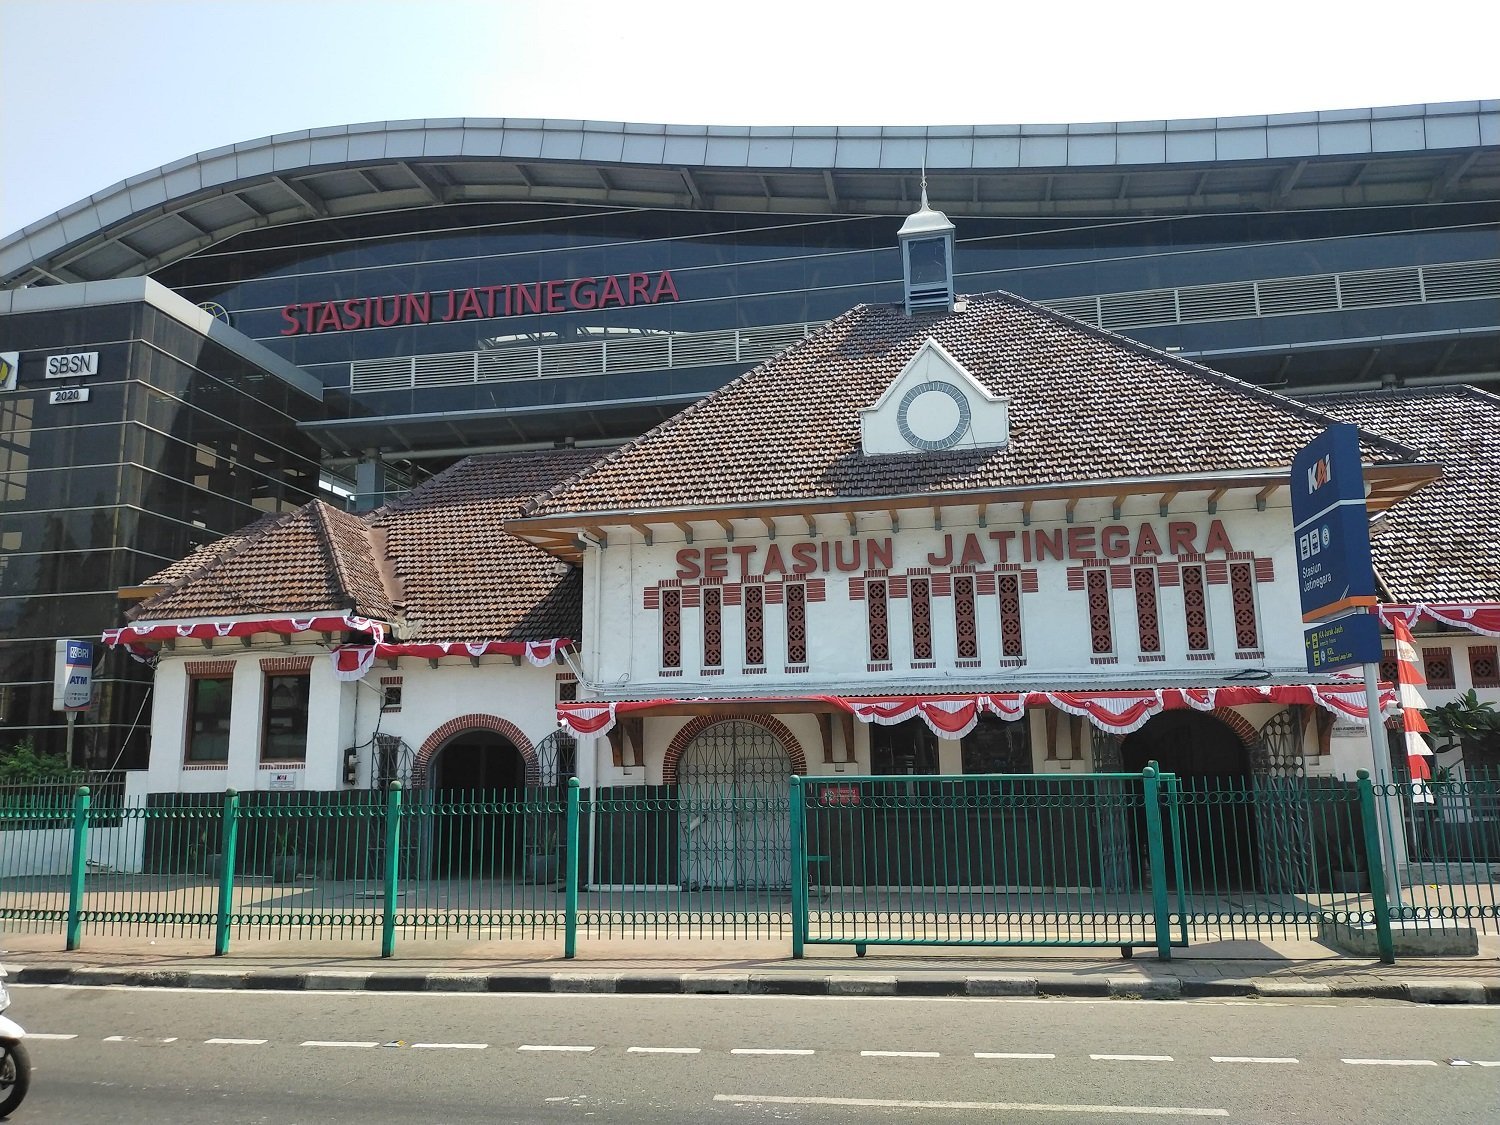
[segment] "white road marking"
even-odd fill
[[[177,1037],[155,1038],[147,1038],[131,1036],[113,1035],[104,1038],[103,1042],[130,1043],[146,1043],[169,1044],[178,1041]]]
[[[652,1054],[698,1054],[703,1049],[696,1047],[671,1047],[649,1046],[632,1046],[626,1049],[628,1053]]]
[[[996,1052],[975,1052],[974,1057],[978,1059],[1040,1060],[1056,1059],[1056,1055],[1052,1053],[1018,1053]]]
[[[734,1048],[729,1052],[734,1055],[797,1055],[802,1056],[815,1054],[814,1049],[781,1049],[759,1048]]]
[[[373,1048],[379,1046],[378,1042],[370,1041],[303,1041],[300,1045],[304,1047],[358,1048]]]
[[[517,1049],[521,1051],[544,1052],[587,1053],[592,1053],[597,1049],[593,1046],[575,1045],[544,1045],[522,1044]]]
[[[28,1032],[25,1038],[40,1040],[57,1040],[59,1041],[77,1039],[77,1034],[45,1033]]]
[[[940,1057],[939,1052],[931,1051],[904,1051],[882,1050],[864,1050],[860,1052],[862,1057],[916,1058],[935,1058]]]
[[[806,1097],[736,1094],[715,1094],[714,1101],[743,1104],[813,1105],[883,1108],[900,1108],[946,1110],[976,1110],[986,1112],[1037,1112],[1080,1113],[1221,1117],[1228,1117],[1228,1111],[1220,1108],[989,1102],[921,1101],[819,1097]]]
[[[1356,1059],[1344,1058],[1342,1062],[1352,1065],[1406,1066],[1435,1066],[1438,1064],[1433,1060],[1389,1059]]]
[[[265,1045],[268,1041],[264,1039],[222,1038],[210,1038],[205,1040],[205,1044],[214,1045]]]
[[[1094,1061],[1120,1061],[1143,1062],[1173,1062],[1173,1056],[1121,1054],[1091,1054],[1090,1059]]]
[[[1299,1060],[1293,1057],[1264,1057],[1242,1056],[1210,1056],[1211,1061],[1218,1063],[1251,1063],[1274,1064],[1298,1064]]]
[[[471,1050],[483,1050],[489,1047],[488,1043],[419,1043],[410,1044],[413,1049],[448,1049]]]

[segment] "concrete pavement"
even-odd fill
[[[404,940],[390,959],[381,959],[373,942],[299,940],[239,941],[228,955],[216,958],[203,938],[152,938],[86,934],[82,950],[66,952],[59,934],[0,934],[0,953],[13,981],[21,983],[108,984],[151,987],[462,992],[583,992],[608,993],[923,996],[1041,995],[1160,998],[1213,997],[1359,997],[1430,1003],[1500,1003],[1500,939],[1482,938],[1480,957],[1458,959],[1412,958],[1389,967],[1374,960],[1336,956],[1315,941],[1217,941],[1175,951],[1170,962],[1141,951],[1128,961],[1115,951],[1067,949],[873,948],[862,959],[846,946],[810,946],[807,958],[794,960],[785,941],[580,940],[577,958],[565,960],[555,939],[528,941]]]

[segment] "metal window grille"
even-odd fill
[[[1013,574],[997,575],[997,587],[1001,628],[1002,654],[1006,659],[1017,659],[1023,656],[1023,639],[1021,619],[1020,578]]]
[[[930,580],[926,578],[913,578],[910,584],[909,598],[911,609],[913,641],[913,660],[928,661],[933,660],[933,648]]]
[[[1252,566],[1247,563],[1230,564],[1229,572],[1232,600],[1234,611],[1237,648],[1244,650],[1253,650],[1259,648],[1258,626],[1256,614]]]
[[[961,659],[974,659],[978,657],[978,645],[975,594],[975,580],[971,577],[956,577],[953,586],[953,597],[957,656]]]
[[[703,663],[706,668],[720,668],[723,662],[722,649],[722,589],[715,587],[704,588],[702,595],[703,619]]]
[[[807,629],[806,610],[807,592],[804,584],[794,583],[785,586],[786,626],[786,659],[788,664],[798,665],[807,663]]]
[[[1158,608],[1156,578],[1153,570],[1149,568],[1136,568],[1133,578],[1136,601],[1137,620],[1140,651],[1144,654],[1161,654],[1162,647]]]
[[[759,585],[747,585],[744,590],[744,612],[745,662],[748,667],[759,667],[765,664],[764,647],[764,588]]]
[[[1098,656],[1113,653],[1113,642],[1108,573],[1102,569],[1090,569],[1085,575],[1091,634],[1092,652]]]
[[[1207,652],[1210,647],[1210,641],[1204,569],[1200,566],[1183,566],[1181,572],[1187,642],[1189,652]]]
[[[890,652],[888,618],[888,596],[887,583],[884,579],[870,580],[866,585],[866,599],[868,610],[868,622],[869,658],[871,662],[884,662],[890,660]]]
[[[661,592],[662,616],[662,668],[676,669],[681,667],[682,660],[681,645],[681,622],[682,592],[676,589],[668,589]]]

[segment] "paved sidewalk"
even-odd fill
[[[1411,958],[1389,967],[1373,960],[1336,956],[1315,941],[1220,941],[1177,950],[1167,963],[1141,950],[1129,961],[1112,951],[932,948],[899,950],[874,948],[862,959],[846,946],[813,946],[803,960],[793,960],[784,941],[580,941],[577,959],[565,960],[558,941],[405,941],[389,960],[368,942],[311,941],[239,942],[228,956],[214,957],[202,939],[85,936],[83,950],[66,952],[59,934],[0,935],[0,950],[13,982],[212,988],[403,991],[922,996],[1104,996],[1172,999],[1198,997],[1382,998],[1425,1003],[1500,1003],[1500,939],[1484,938],[1480,957],[1459,959]]]

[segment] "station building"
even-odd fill
[[[476,119],[359,125],[279,136],[200,154],[117,185],[0,241],[0,352],[13,357],[14,380],[0,395],[0,563],[0,731],[60,746],[61,721],[49,711],[52,640],[92,634],[118,618],[117,594],[263,515],[302,513],[315,495],[364,513],[419,486],[470,453],[504,458],[563,448],[605,455],[789,347],[826,346],[826,326],[903,302],[903,271],[894,231],[918,205],[921,166],[933,204],[957,220],[952,290],[1016,293],[1022,303],[1284,395],[1356,395],[1315,409],[1335,416],[1433,385],[1479,417],[1493,405],[1481,391],[1500,373],[1500,104],[1485,102],[1217,120],[949,128],[732,128]],[[1011,520],[1015,512],[947,512],[875,531],[875,513],[821,513],[803,530],[819,564],[840,518],[864,569],[909,570],[942,550],[950,521]],[[81,724],[90,764],[146,767],[147,671],[116,654],[100,664],[101,706]],[[311,608],[392,626],[378,643],[604,643],[585,628],[492,633],[402,631],[357,597]],[[1091,521],[1097,536],[1114,521],[1114,502],[1080,497],[1061,523],[1037,498],[1013,548]],[[1464,593],[1396,594],[1436,630],[1445,607],[1500,599],[1481,568]],[[276,586],[262,585],[209,616],[253,621],[281,615]],[[1444,427],[1437,422],[1397,460],[1431,464]],[[938,331],[928,361],[946,349],[982,388],[988,369],[951,351]],[[652,542],[615,528],[608,542],[670,543],[668,529],[646,523]],[[326,628],[293,637],[347,645],[359,630]],[[822,746],[824,720],[802,717],[798,738]],[[1450,645],[1457,689],[1471,671],[1461,645]],[[366,740],[352,725],[328,739],[338,751]],[[49,360],[94,355],[86,375]],[[750,528],[711,521],[744,548]],[[846,580],[834,555],[823,593]],[[828,604],[807,602],[810,623]]]

